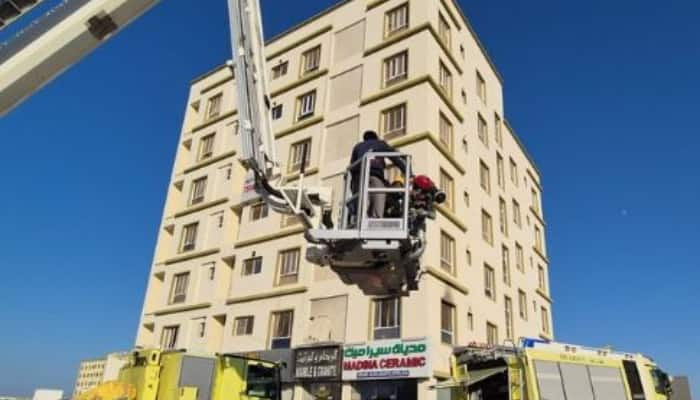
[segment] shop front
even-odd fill
[[[352,387],[352,395],[351,400],[417,400],[419,381],[431,378],[432,372],[427,340],[402,340],[398,339],[377,341],[354,345],[346,345],[343,350],[342,377],[343,381],[351,383]]]
[[[340,346],[334,345],[328,346],[300,348],[295,349],[293,376],[301,385],[304,392],[304,399],[315,400],[340,400],[342,388],[341,377],[341,350]]]

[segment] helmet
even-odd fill
[[[417,175],[414,179],[413,183],[416,188],[426,191],[430,191],[435,189],[435,185],[432,180],[428,177],[424,175]]]

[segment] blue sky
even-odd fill
[[[586,2],[460,1],[505,79],[506,113],[542,170],[556,333],[558,340],[642,351],[655,357],[669,372],[689,374],[697,387],[700,383],[699,295],[700,265],[697,250],[700,245],[700,169],[697,155],[700,139],[695,123],[700,65],[699,1],[593,0]],[[225,1],[206,1],[208,7],[193,7],[192,2],[164,1],[160,6],[0,122],[3,150],[0,159],[0,270],[4,274],[0,284],[0,394],[29,395],[35,387],[60,387],[70,392],[79,360],[117,349],[129,349],[133,341],[190,80],[229,58]],[[278,1],[263,0],[267,33],[272,35],[330,5],[331,0],[298,2],[292,7],[277,7]]]

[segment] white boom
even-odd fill
[[[250,172],[244,190],[243,203],[262,197],[276,212],[298,215],[305,228],[308,245],[306,258],[313,263],[333,268],[346,282],[356,284],[368,294],[404,293],[417,288],[419,261],[425,247],[425,220],[435,215],[431,205],[439,200],[438,191],[432,184],[416,189],[407,178],[402,185],[389,188],[370,188],[370,164],[378,158],[409,161],[404,175],[411,176],[410,157],[397,153],[369,154],[346,171],[344,197],[340,200],[339,227],[334,230],[330,202],[332,195],[329,189],[304,187],[305,160],[296,186],[286,186],[279,173],[271,127],[264,49],[264,39],[259,0],[228,0],[233,59],[231,66],[238,95],[238,114],[241,137],[241,160]],[[105,42],[160,1],[158,0],[63,0],[58,6],[20,32],[16,37],[0,46],[0,116],[4,115]],[[392,197],[395,207],[386,215],[369,217],[369,204],[378,196]],[[305,147],[302,161],[311,149]]]

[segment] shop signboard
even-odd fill
[[[343,350],[342,375],[344,381],[382,379],[398,379],[427,378],[431,376],[431,365],[428,350],[428,343],[426,339],[412,340],[386,340],[370,342],[365,344],[346,345]]]
[[[306,379],[321,380],[338,380],[340,377],[340,368],[341,350],[339,346],[324,346],[326,347],[302,348],[295,349],[294,378],[302,380]]]

